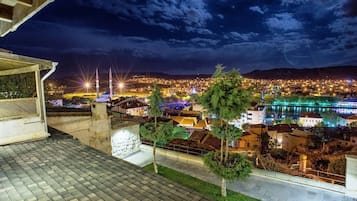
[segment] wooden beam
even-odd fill
[[[3,21],[11,22],[13,18],[13,7],[3,4],[0,3],[0,20],[5,20]]]
[[[40,69],[39,70],[39,65],[35,64],[37,65],[34,65],[26,67],[18,68],[7,70],[0,71],[0,76],[10,75],[26,73],[31,72],[39,71]]]
[[[31,7],[33,4],[33,0],[18,0],[18,3],[23,5]]]
[[[0,63],[1,65],[1,60],[9,61],[11,62],[12,60],[15,61],[26,63],[27,63],[30,65],[35,64],[39,64],[40,66],[40,70],[44,70],[51,69],[53,66],[53,62],[48,60],[41,59],[24,56],[13,54],[12,53],[0,52]]]

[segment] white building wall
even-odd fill
[[[242,114],[240,119],[236,119],[228,123],[232,124],[230,125],[235,125],[236,127],[241,128],[243,124],[264,124],[265,122],[266,109],[265,108],[262,110],[247,110],[247,112]]]
[[[48,137],[49,135],[45,130],[45,126],[43,122],[41,120],[39,116],[34,116],[32,117],[25,117],[18,119],[12,119],[4,120],[0,121],[0,145],[3,145],[17,142],[34,140]]]
[[[313,127],[317,124],[323,121],[323,119],[321,118],[304,117],[300,117],[299,120],[301,122],[303,127]]]

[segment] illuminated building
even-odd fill
[[[299,123],[304,127],[313,127],[319,123],[321,123],[323,120],[323,118],[318,114],[310,112],[304,112],[306,113],[302,113],[299,118]]]

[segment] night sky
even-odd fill
[[[298,68],[349,65],[357,65],[357,0],[347,0],[231,0],[56,0],[25,23],[17,30],[0,39],[0,47],[13,51],[14,53],[49,59],[60,62],[56,75],[72,75],[80,69],[92,70],[99,67],[102,72],[111,67],[117,71],[130,72],[163,72],[173,74],[183,74],[212,73],[216,64],[220,63],[230,68],[235,67],[244,73],[257,69],[267,69],[281,67],[293,67]]]

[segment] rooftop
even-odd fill
[[[160,176],[149,173],[138,167],[121,160],[105,154],[86,146],[82,145],[77,141],[66,135],[57,133],[46,140],[4,146],[0,146],[0,200],[70,200],[74,199],[83,200],[171,200],[190,200],[195,201],[208,199],[197,193],[187,188],[170,181]]]
[[[322,118],[320,115],[320,114],[312,112],[302,112],[300,115],[300,117],[305,118]]]
[[[293,129],[297,129],[300,127],[296,124],[276,124],[278,125],[269,126],[268,129],[269,131],[273,131],[275,130],[279,133],[287,133],[292,132]]]
[[[1,0],[0,3],[0,37],[2,37],[9,33],[9,32],[14,31],[23,23],[26,21],[38,12],[43,8],[50,3],[54,1],[55,0]]]

